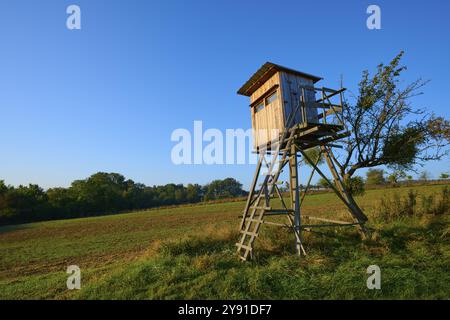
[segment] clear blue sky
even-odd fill
[[[203,120],[205,128],[249,128],[250,120],[247,100],[235,92],[263,62],[271,61],[324,77],[323,85],[332,87],[339,85],[339,77],[343,73],[346,87],[354,90],[363,69],[373,68],[380,62],[387,62],[401,50],[407,51],[404,61],[409,67],[405,81],[421,77],[432,80],[421,97],[415,102],[449,118],[450,114],[450,95],[449,84],[450,66],[449,19],[450,5],[449,1],[279,1],[151,1],[71,0],[39,1],[3,0],[0,4],[1,63],[0,76],[0,178],[13,185],[37,183],[46,188],[54,186],[68,186],[72,180],[84,178],[97,171],[113,171],[147,184],[183,183],[194,182],[203,184],[215,178],[235,177],[247,185],[253,176],[253,167],[248,165],[176,166],[171,163],[170,152],[174,144],[169,138],[175,128],[192,129],[194,120]],[[71,31],[66,28],[66,7],[71,4],[80,5],[82,13],[82,30]],[[371,4],[380,5],[382,12],[382,30],[372,31],[366,28],[366,8]],[[436,176],[443,171],[450,171],[448,161],[427,164],[426,169]]]

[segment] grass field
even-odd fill
[[[256,247],[254,260],[247,263],[240,263],[234,254],[239,221],[237,217],[243,208],[244,202],[234,202],[160,209],[142,212],[99,217],[34,223],[0,228],[0,299],[174,299],[178,298],[233,299],[382,299],[450,299],[450,224],[449,213],[437,216],[429,215],[398,218],[386,223],[376,215],[376,206],[382,196],[388,193],[407,194],[409,187],[403,188],[370,190],[358,200],[371,219],[369,226],[375,229],[372,240],[362,242],[354,229],[324,231],[324,234],[305,233],[305,245],[308,256],[300,259],[294,255],[292,234],[276,227],[264,226]],[[347,217],[344,208],[335,196],[329,193],[307,196],[303,212],[326,217]],[[82,273],[82,290],[66,290],[66,268],[70,265],[79,265]],[[368,290],[366,268],[373,263],[381,267],[382,290]],[[413,188],[422,195],[438,193],[443,186],[422,186]]]

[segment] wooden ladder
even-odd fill
[[[289,160],[290,150],[295,138],[296,131],[290,129],[295,115],[303,101],[299,101],[297,108],[290,114],[285,127],[279,141],[276,145],[276,149],[271,160],[267,165],[268,170],[266,174],[260,189],[254,194],[257,182],[264,156],[264,151],[260,151],[256,172],[252,184],[251,189],[243,215],[240,227],[240,240],[236,244],[239,258],[245,261],[252,257],[253,245],[259,234],[260,227],[264,222],[264,217],[266,213],[272,211],[269,205],[270,198],[276,190],[278,191],[276,184],[284,166]],[[281,153],[281,160],[278,159]]]

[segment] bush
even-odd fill
[[[406,216],[417,216],[429,214],[436,215],[448,214],[450,207],[450,189],[446,186],[442,189],[440,194],[424,195],[420,196],[420,201],[417,202],[418,192],[414,190],[410,190],[406,196],[402,197],[397,193],[395,193],[389,197],[382,198],[376,210],[380,217],[387,221]]]
[[[364,181],[361,177],[357,176],[356,176],[345,180],[345,187],[349,193],[350,192],[353,196],[360,196],[364,195],[365,191],[365,185]]]
[[[446,185],[442,190],[441,195],[442,195],[437,205],[437,212],[434,214],[445,214],[450,212],[450,190]]]
[[[434,195],[426,196],[422,196],[421,202],[422,200],[423,213],[427,214],[438,215],[449,213],[450,205],[450,190],[446,185],[442,190],[440,196],[438,197]]]
[[[385,183],[384,172],[384,170],[380,169],[371,169],[367,171],[366,176],[367,176],[366,183],[369,185],[380,185]]]

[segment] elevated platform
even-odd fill
[[[351,132],[347,131],[345,125],[335,124],[313,123],[305,123],[296,125],[289,130],[290,132],[294,131],[293,138],[294,142],[300,150],[306,150],[314,147],[331,143],[338,140],[349,136]],[[279,140],[274,140],[266,145],[268,146],[261,146],[257,148],[256,153],[264,152],[265,153],[270,153],[276,150],[278,147]],[[281,149],[286,147],[287,142],[286,140],[282,142]]]
[[[349,136],[351,132],[347,131],[345,125],[335,124],[323,124],[325,123],[316,124],[306,123],[308,124],[298,125],[291,129],[295,131],[295,137],[294,142],[300,150],[306,150],[313,147],[328,144],[341,139]]]

